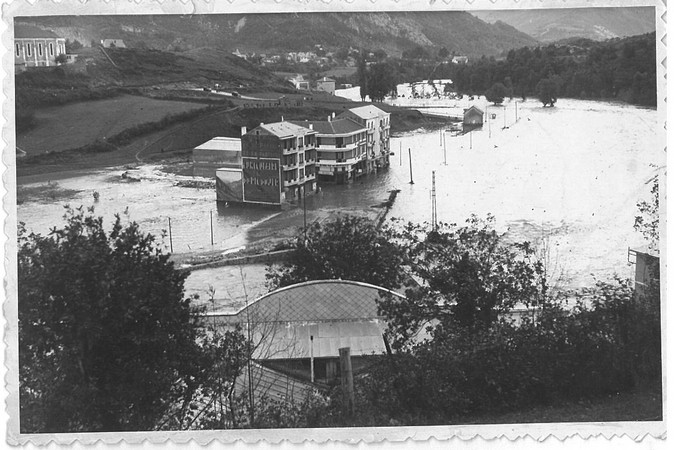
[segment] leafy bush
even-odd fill
[[[549,403],[556,400],[584,398],[629,390],[642,383],[661,379],[660,340],[660,318],[657,303],[637,298],[627,280],[618,280],[612,284],[600,282],[595,288],[584,292],[584,302],[570,310],[563,308],[561,299],[543,307],[518,325],[503,319],[488,328],[476,332],[457,325],[437,327],[433,330],[431,339],[393,355],[380,357],[361,385],[364,408],[378,412],[383,423],[392,418],[407,424],[444,423],[457,416],[484,411],[496,412]]]

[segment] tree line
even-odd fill
[[[499,83],[506,87],[503,96],[534,97],[539,95],[541,82],[551,83],[555,86],[546,86],[546,90],[552,89],[559,97],[568,98],[624,101],[628,103],[646,106],[655,106],[657,102],[656,41],[654,33],[644,35],[598,42],[586,39],[576,39],[534,48],[526,47],[509,51],[503,58],[484,57],[466,64],[453,64],[441,56],[432,57],[426,52],[407,52],[404,58],[389,58],[366,67],[364,63],[359,66],[357,75],[350,82],[361,85],[361,94],[372,92],[377,96],[392,91],[391,85],[410,80],[451,78],[456,92],[470,95],[477,94],[483,95]],[[385,70],[385,75],[375,69]]]

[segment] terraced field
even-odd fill
[[[153,99],[139,96],[126,95],[109,99],[76,103],[39,109],[35,113],[38,126],[17,137],[17,144],[20,149],[31,155],[77,148],[88,144],[96,140],[111,136],[131,127],[144,123],[158,121],[166,116],[206,107],[197,103]]]

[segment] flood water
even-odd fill
[[[590,286],[595,276],[604,280],[614,273],[629,277],[631,269],[627,262],[627,248],[645,245],[641,235],[633,230],[637,201],[650,199],[650,181],[665,165],[664,141],[658,135],[658,116],[655,110],[596,102],[560,100],[554,108],[542,108],[538,101],[510,102],[504,107],[489,107],[483,101],[477,105],[487,111],[488,122],[479,130],[463,135],[421,130],[391,138],[391,168],[346,186],[323,186],[321,194],[306,199],[309,214],[328,209],[369,210],[387,199],[392,188],[401,190],[389,215],[415,222],[431,221],[432,174],[435,170],[438,219],[444,222],[463,223],[471,214],[496,216],[496,226],[513,240],[548,241],[550,270],[565,278],[566,287]],[[122,168],[105,169],[96,174],[60,180],[59,187],[79,192],[66,198],[47,200],[30,197],[18,206],[18,219],[26,223],[28,229],[45,234],[51,227],[62,225],[63,203],[95,205],[96,213],[111,221],[114,214],[127,210],[129,219],[139,222],[144,231],[160,234],[165,230],[163,245],[177,253],[199,250],[233,249],[250,243],[249,232],[268,219],[266,227],[273,228],[277,211],[252,208],[234,208],[216,204],[214,188],[198,189],[175,186],[176,176],[163,174],[153,166],[143,166],[131,172],[140,182],[122,181]],[[196,291],[210,277],[208,272],[203,272],[188,283]],[[250,275],[259,289],[263,275]],[[438,113],[451,111],[438,102]],[[230,284],[238,272],[237,268],[232,270]],[[98,203],[93,200],[93,192],[99,192]]]

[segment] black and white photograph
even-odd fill
[[[257,8],[189,8],[189,3],[130,10],[131,2],[112,1],[98,8],[76,1],[5,9],[4,201],[8,444],[152,440],[186,442],[326,439],[440,439],[458,435],[499,437],[501,425],[512,436],[565,437],[602,428],[604,435],[665,437],[666,175],[664,4],[558,4],[502,2],[350,4],[259,2]]]

